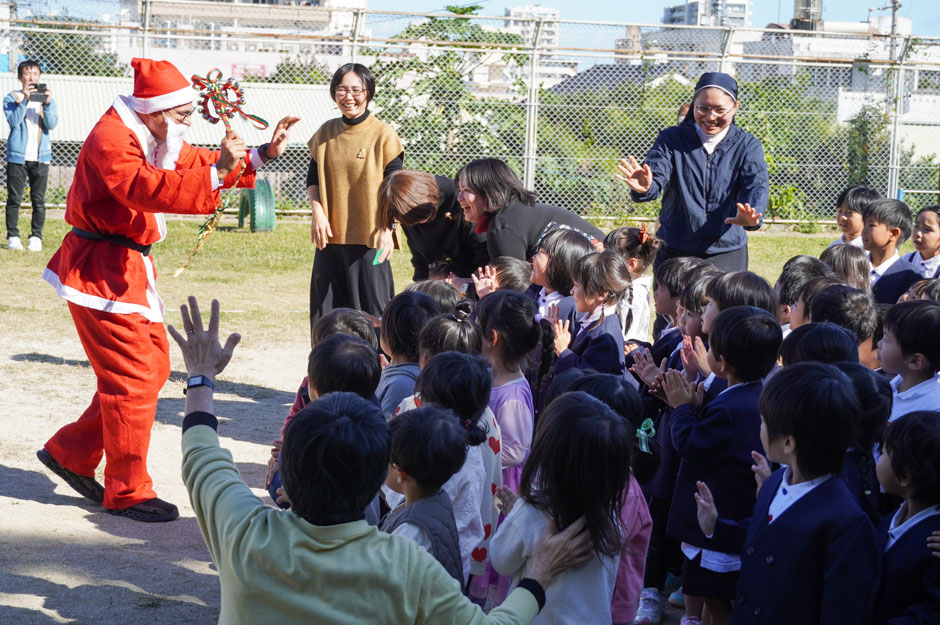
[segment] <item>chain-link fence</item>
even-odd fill
[[[337,114],[326,85],[337,66],[353,60],[370,66],[378,79],[374,110],[396,128],[406,149],[405,166],[451,176],[466,162],[484,156],[504,158],[542,201],[570,208],[582,214],[625,221],[656,216],[659,203],[635,204],[613,175],[618,159],[631,154],[641,159],[661,129],[676,123],[680,106],[689,102],[696,79],[703,71],[726,71],[739,79],[741,106],[735,121],[762,140],[771,178],[771,214],[776,220],[816,221],[833,219],[838,192],[850,184],[869,184],[894,197],[900,192],[913,207],[940,202],[940,117],[940,41],[886,34],[687,27],[562,21],[550,13],[492,17],[390,13],[311,6],[157,0],[120,1],[118,11],[92,22],[89,16],[33,19],[20,13],[0,22],[0,88],[17,88],[16,64],[27,57],[39,61],[59,106],[60,125],[52,133],[54,147],[50,202],[65,196],[82,140],[116,95],[132,92],[129,62],[134,55],[172,60],[186,74],[204,74],[215,66],[245,85],[249,111],[273,121],[290,112],[304,117],[287,154],[264,168],[263,176],[273,182],[279,210],[306,211],[306,141],[320,124]],[[190,138],[195,143],[214,144],[222,137],[220,128],[196,119]],[[235,124],[251,145],[265,141],[269,135]]]

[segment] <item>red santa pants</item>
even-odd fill
[[[149,445],[159,392],[170,374],[168,344],[164,324],[151,322],[137,314],[113,314],[69,303],[69,308],[86,354],[97,377],[97,390],[90,405],[78,420],[62,428],[46,443],[45,448],[61,465],[80,475],[93,476],[103,453],[106,457],[104,491],[104,508],[122,509],[156,497],[146,466]]]

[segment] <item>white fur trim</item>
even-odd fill
[[[192,104],[196,96],[194,89],[190,86],[162,95],[150,98],[140,98],[133,96],[127,96],[130,105],[137,113],[150,113],[162,111],[174,108],[188,103]]]

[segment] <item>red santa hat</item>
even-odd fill
[[[151,113],[170,109],[186,104],[191,104],[195,98],[195,94],[190,83],[173,64],[167,61],[138,58],[132,58],[131,65],[134,70],[134,89],[133,96],[129,97],[130,105],[137,113]]]

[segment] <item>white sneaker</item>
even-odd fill
[[[42,242],[40,238],[35,236],[30,236],[28,239],[28,243],[27,247],[28,251],[34,252],[38,252],[42,251]]]
[[[8,249],[13,250],[21,251],[24,249],[21,240],[17,235],[13,237],[9,237],[7,245]]]

